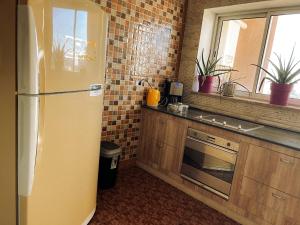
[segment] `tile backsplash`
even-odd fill
[[[94,0],[109,14],[109,22],[107,54],[106,87],[104,99],[104,107],[102,127],[102,140],[112,141],[118,144],[122,147],[122,161],[136,157],[136,150],[138,146],[141,108],[142,103],[145,96],[145,91],[147,87],[137,86],[136,82],[142,79],[147,79],[154,87],[160,87],[166,78],[176,79],[179,69],[180,49],[183,30],[183,22],[185,6],[185,0],[130,0],[126,1],[122,0]]]

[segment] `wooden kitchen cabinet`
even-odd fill
[[[265,221],[270,224],[278,224],[278,221],[285,217],[294,218],[294,222],[296,219],[295,209],[297,210],[297,208],[292,208],[292,206],[294,207],[298,200],[284,193],[248,178],[244,177],[239,200],[239,206],[247,211],[246,216],[252,216],[263,219]]]
[[[162,153],[162,159],[161,166],[163,170],[167,172],[170,176],[179,177],[180,177],[181,162],[182,160],[184,148],[184,144],[186,136],[187,126],[187,122],[184,120],[173,117],[169,117],[167,121],[166,128],[166,132],[164,136],[164,145],[165,143]]]
[[[151,114],[147,111],[143,111],[141,118],[142,123],[140,133],[141,139],[140,137],[139,150],[137,156],[138,161],[139,161],[145,164],[149,164],[148,163],[149,158],[147,149],[149,149],[153,147],[149,145],[152,143],[150,142],[151,138],[152,137],[148,138],[150,134],[149,131],[150,129],[151,131],[152,126],[151,122],[152,114]]]
[[[159,138],[160,141],[166,144],[175,148],[182,147],[183,147],[183,141],[185,138],[187,125],[186,121],[166,114],[162,114],[159,118],[159,123],[156,125],[157,129],[157,139]]]
[[[154,139],[158,141],[163,141],[166,130],[166,121],[167,117],[163,114],[153,111],[144,110],[142,114],[142,119],[141,117],[142,122],[141,133],[141,137],[144,137],[150,139]]]
[[[300,208],[300,159],[289,152],[285,155],[286,149],[279,146],[274,147],[274,145],[221,129],[195,122],[190,121],[163,113],[148,109],[143,109],[142,118],[141,135],[138,156],[138,165],[154,175],[159,177],[174,186],[211,206],[232,218],[237,218],[240,223],[248,225],[266,225],[270,224],[277,225],[300,225],[300,214],[298,211]],[[181,163],[183,155],[186,132],[188,127],[235,141],[240,145],[234,177],[229,200],[223,199],[192,183],[182,179],[180,175]]]
[[[259,147],[254,145],[250,145],[247,158],[245,169],[245,176],[246,176],[260,183],[264,184],[281,191],[300,198],[300,159],[276,152],[266,148]]]
[[[184,141],[186,133],[187,124],[184,120],[178,119],[168,115],[160,113],[150,110],[143,110],[142,117],[142,121],[140,146],[138,154],[138,160],[152,167],[152,168],[159,169],[165,173],[179,175],[180,170],[182,153],[183,153]]]
[[[160,165],[160,171],[169,176],[176,179],[179,179],[180,177],[181,159],[182,155],[180,149],[181,148],[176,148],[172,146],[165,144],[161,150],[161,153],[160,158],[161,156]]]
[[[165,135],[165,143],[176,148],[183,148],[184,140],[185,140],[186,132],[187,125],[184,120],[173,117],[174,118],[170,118],[167,122],[167,127]]]
[[[300,171],[300,162],[298,158],[292,157],[266,148],[253,145],[250,145],[246,161],[243,180],[240,193],[239,203],[239,207],[244,208],[248,213],[261,218],[270,224],[279,225],[294,225],[300,223],[300,215],[298,211],[300,208],[300,187],[299,185],[300,179],[299,175]]]
[[[184,141],[186,133],[186,127],[187,125],[185,121],[160,113],[153,111],[147,110],[143,110],[142,117],[141,138],[140,142],[140,146],[138,154],[138,160],[152,167],[152,168],[159,169],[165,173],[175,174],[179,176],[179,171],[180,171],[182,152],[183,154]]]
[[[164,145],[161,152],[160,169],[163,172],[167,174],[171,172],[173,169],[173,164],[175,160],[176,149],[173,147],[166,144],[164,144]]]
[[[272,224],[278,224],[278,221],[288,218],[291,222],[291,220],[300,222],[299,208],[300,206],[300,199],[297,198],[273,188],[263,184],[257,182],[249,178],[244,177],[242,186],[241,191],[241,195],[245,198],[247,198],[250,203],[250,208],[248,204],[241,207],[249,207],[247,210],[263,219]]]
[[[159,167],[160,155],[161,150],[162,146],[162,137],[160,136],[160,132],[164,133],[165,122],[164,122],[162,117],[159,113],[155,112],[147,111],[143,111],[142,118],[141,136],[138,154],[137,155],[138,160],[152,167],[157,168]]]

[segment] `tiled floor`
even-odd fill
[[[100,192],[98,196],[98,207],[95,215],[89,225],[237,225],[237,223],[205,205],[193,199],[187,195],[138,168],[132,168],[120,172],[118,181],[116,187],[110,190]]]

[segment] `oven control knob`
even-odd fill
[[[213,117],[212,122],[216,122],[216,119],[214,118]]]
[[[223,125],[226,126],[227,124],[227,122],[225,121],[223,121]]]
[[[198,117],[201,119],[204,117],[201,115]]]
[[[242,129],[242,125],[238,125],[238,128],[239,130]]]

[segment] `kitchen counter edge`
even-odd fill
[[[296,132],[264,125],[264,127],[257,130],[246,132],[241,131],[222,126],[195,119],[194,116],[191,115],[190,110],[202,112],[202,110],[194,108],[190,108],[187,114],[181,114],[168,111],[166,107],[161,106],[157,107],[150,107],[143,104],[142,108],[148,109],[156,111],[167,114],[184,119],[199,123],[223,129],[224,130],[236,133],[242,135],[269,142],[270,143],[275,144],[295,150],[300,152],[300,133]],[[210,112],[216,115],[217,113]],[[231,118],[230,115],[226,117]],[[239,119],[242,121],[247,121],[243,120]],[[285,137],[283,141],[283,136]]]

